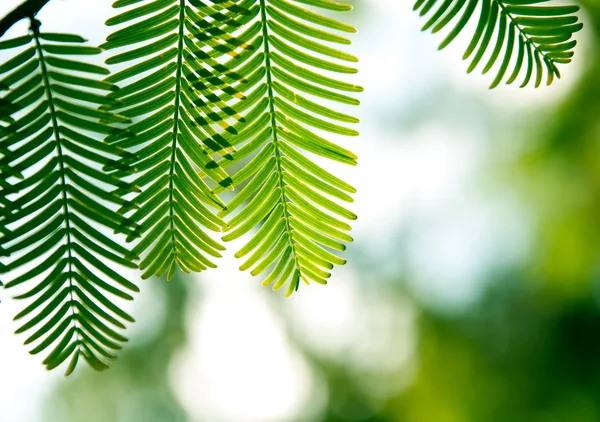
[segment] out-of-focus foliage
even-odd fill
[[[600,318],[600,309],[596,300],[583,300],[556,308],[548,299],[548,292],[525,286],[531,281],[516,273],[509,273],[494,279],[494,285],[477,305],[458,315],[448,315],[432,310],[424,310],[420,317],[417,373],[407,389],[384,403],[377,403],[348,372],[331,365],[323,372],[327,377],[329,391],[333,392],[326,421],[388,421],[419,422],[424,421],[457,422],[527,421],[536,422],[565,421],[600,421],[600,363],[597,358],[600,351],[600,343],[596,339]]]
[[[514,420],[538,422],[570,420],[575,421],[600,421],[600,363],[597,358],[600,351],[600,342],[595,340],[597,328],[600,324],[600,310],[594,298],[557,307],[547,300],[548,292],[526,287],[529,281],[518,274],[510,273],[493,281],[495,285],[478,304],[463,315],[450,318],[427,312],[421,319],[419,355],[420,370],[412,386],[389,405],[390,411],[398,415],[396,419],[410,421],[433,420],[442,422]]]
[[[600,113],[600,57],[590,50],[588,66],[578,85],[548,119],[541,132],[522,159],[512,177],[513,182],[518,180],[523,193],[523,198],[527,198],[538,225],[536,249],[530,264],[532,274],[551,289],[556,299],[588,297],[595,294],[597,280],[600,275],[600,225],[598,221],[600,206],[600,129],[598,117]],[[591,18],[588,25],[597,35],[600,28],[600,7],[597,2],[585,2]],[[596,48],[599,40],[596,36],[592,49]]]
[[[326,371],[329,390],[352,392],[329,404],[327,421],[428,421],[451,422],[525,421],[532,422],[569,421],[600,421],[600,342],[597,338],[600,327],[600,305],[597,294],[600,277],[600,133],[599,128],[600,104],[600,58],[592,54],[593,60],[576,86],[562,104],[541,123],[525,153],[502,170],[534,218],[536,235],[530,256],[523,264],[489,280],[490,288],[478,303],[458,314],[450,315],[428,308],[423,309],[419,322],[419,339],[417,371],[409,387],[380,406],[373,406],[367,390],[361,393],[358,384],[352,385],[352,377],[339,376],[345,371]],[[600,4],[590,1],[583,3],[591,18],[587,23],[597,35],[600,28]],[[351,409],[369,409],[371,414],[358,417]]]

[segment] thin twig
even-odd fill
[[[1,20],[0,21],[0,38],[16,23],[22,19],[27,18],[33,20],[34,16],[51,0],[27,0],[20,5]]]

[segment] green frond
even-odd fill
[[[97,109],[96,104],[113,103],[101,92],[116,90],[114,85],[98,81],[96,75],[106,75],[108,70],[76,58],[98,54],[100,49],[83,45],[84,40],[77,35],[39,33],[39,22],[33,21],[30,35],[0,42],[0,49],[18,48],[19,52],[0,66],[0,84],[8,90],[0,102],[10,105],[13,118],[0,132],[1,209],[0,214],[0,273],[7,277],[4,281],[7,288],[23,289],[16,298],[29,301],[29,305],[14,318],[22,322],[16,333],[29,332],[25,344],[32,345],[31,354],[46,353],[44,364],[51,370],[70,358],[67,374],[72,372],[81,357],[95,370],[107,369],[106,359],[112,359],[127,339],[119,332],[132,317],[115,304],[116,299],[132,300],[131,292],[138,292],[137,287],[114,270],[114,264],[136,268],[130,261],[136,257],[117,243],[108,231],[136,237],[135,225],[115,212],[117,207],[128,203],[112,191],[116,189],[131,191],[133,187],[116,176],[102,173],[103,166],[128,173],[133,170],[119,161],[132,156],[117,146],[108,146],[98,139],[108,134],[118,136],[123,131],[99,120],[128,121],[123,118]]]
[[[477,21],[475,32],[464,55],[464,60],[472,58],[467,72],[472,72],[480,63],[484,63],[483,74],[488,73],[496,64],[496,75],[490,88],[498,86],[504,79],[510,85],[523,75],[521,88],[534,81],[536,87],[540,86],[546,73],[547,84],[551,85],[555,77],[561,78],[557,65],[571,62],[576,41],[572,39],[574,34],[582,29],[583,25],[575,14],[579,10],[579,6],[540,5],[551,1],[549,0],[417,0],[413,8],[423,16],[429,16],[422,30],[431,29],[434,34],[452,23],[454,25],[440,46],[442,50],[455,39],[471,21]],[[489,57],[484,61],[487,52]]]
[[[351,44],[345,34],[357,32],[353,27],[325,15],[323,11],[343,12],[352,9],[348,5],[328,0],[243,0],[239,4],[250,11],[250,19],[241,29],[221,27],[254,48],[226,62],[226,66],[244,77],[247,83],[235,85],[237,89],[246,93],[246,100],[232,99],[229,103],[232,109],[244,114],[245,122],[236,124],[240,134],[226,138],[238,148],[232,161],[222,160],[218,163],[223,167],[249,160],[232,178],[232,186],[243,186],[220,216],[231,216],[225,241],[236,239],[259,227],[246,245],[236,253],[236,257],[245,259],[240,269],[250,269],[253,275],[266,274],[263,285],[273,284],[276,290],[287,284],[287,295],[298,289],[300,281],[326,284],[334,265],[343,265],[346,261],[337,255],[352,239],[347,232],[351,228],[346,221],[357,217],[341,203],[351,203],[355,189],[313,161],[316,156],[352,165],[356,164],[357,155],[325,138],[327,132],[355,137],[359,133],[347,126],[359,120],[335,109],[335,104],[356,105],[360,103],[348,93],[362,92],[362,88],[327,75],[336,73],[351,74],[358,72],[353,66],[357,58],[341,50],[339,46]],[[222,12],[226,17],[233,18],[234,13]],[[224,190],[218,187],[215,192]]]
[[[107,96],[121,102],[108,108],[135,121],[129,129],[135,136],[112,135],[106,138],[108,143],[136,153],[138,160],[129,163],[139,171],[134,182],[143,192],[135,197],[132,204],[119,210],[143,227],[143,237],[133,250],[144,257],[140,264],[144,278],[166,274],[171,278],[177,266],[184,272],[198,272],[215,266],[211,259],[220,256],[222,246],[210,238],[206,230],[220,232],[226,225],[211,209],[223,210],[225,206],[198,174],[199,171],[224,188],[230,188],[231,179],[215,160],[215,154],[230,160],[235,149],[227,140],[225,134],[234,135],[238,133],[232,123],[244,120],[225,103],[231,98],[244,98],[232,85],[242,77],[219,62],[221,56],[237,57],[240,51],[249,50],[250,46],[232,37],[226,29],[239,27],[247,14],[246,10],[229,1],[215,0],[214,4],[220,4],[219,11],[201,0],[153,0],[135,1],[119,0],[112,5],[119,13],[105,23],[109,26],[120,26],[101,46],[107,50],[120,49],[105,62],[110,65],[125,64],[125,68],[107,78],[107,83],[125,82],[126,87]],[[225,18],[225,12],[235,13],[235,18]]]

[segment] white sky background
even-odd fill
[[[369,363],[379,361],[397,367],[410,360],[413,344],[411,307],[394,308],[384,301],[373,309],[371,297],[360,294],[359,287],[368,283],[373,291],[380,277],[406,269],[420,294],[432,302],[453,306],[470,301],[477,294],[482,273],[493,264],[519,258],[527,248],[527,238],[518,205],[499,193],[487,192],[482,188],[491,150],[499,160],[512,152],[510,145],[494,144],[500,139],[490,139],[490,129],[481,120],[500,126],[512,116],[515,130],[527,128],[530,108],[553,102],[569,89],[578,71],[578,65],[565,69],[563,79],[550,89],[522,90],[511,86],[487,91],[491,76],[465,75],[466,64],[460,60],[465,43],[463,38],[441,53],[436,50],[442,37],[418,32],[424,21],[412,12],[412,2],[400,0],[362,0],[350,20],[360,29],[350,50],[360,58],[358,82],[366,88],[356,114],[361,118],[360,137],[343,143],[359,155],[359,167],[340,169],[339,175],[359,189],[353,209],[359,216],[353,234],[356,241],[349,249],[350,265],[334,272],[330,287],[309,286],[291,299],[275,306],[281,299],[259,285],[259,280],[237,270],[240,263],[232,258],[236,245],[229,245],[227,257],[219,262],[219,269],[205,273],[197,280],[189,280],[203,289],[202,300],[190,307],[197,310],[189,316],[191,343],[174,364],[172,380],[176,390],[195,421],[291,421],[310,398],[315,419],[328,393],[287,339],[278,309],[284,306],[297,328],[319,352],[333,356],[342,354],[357,367],[370,372]],[[60,371],[46,372],[21,344],[23,338],[12,335],[15,325],[10,322],[18,307],[4,295],[0,310],[0,421],[5,422],[45,422],[41,410],[42,401],[55,382],[65,382]],[[39,14],[45,31],[78,33],[98,45],[108,35],[103,23],[112,13],[109,0],[54,0]],[[393,258],[399,235],[405,234],[405,263]],[[408,131],[413,115],[425,112],[430,114],[427,124]],[[361,273],[353,258],[362,263],[382,264],[378,272]],[[1,0],[0,15],[4,15],[21,2],[16,0]],[[8,33],[7,38],[27,30],[23,22]],[[392,348],[397,352],[394,361],[384,352]],[[143,312],[138,312],[136,319],[145,327]],[[373,326],[381,336],[373,338]]]

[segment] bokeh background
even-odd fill
[[[342,169],[342,176],[359,189],[353,209],[359,215],[346,266],[335,271],[329,286],[305,286],[289,300],[260,286],[259,280],[239,271],[232,250],[219,264],[219,269],[184,279],[146,281],[132,311],[138,322],[129,330],[130,342],[109,371],[98,375],[82,365],[74,376],[65,379],[59,371],[47,373],[35,358],[28,355],[11,319],[20,306],[1,291],[0,320],[0,422],[282,422],[286,421],[375,422],[589,422],[600,421],[600,55],[600,3],[595,0],[580,0],[585,31],[580,34],[575,63],[563,69],[563,79],[550,88],[522,89],[504,86],[489,92],[490,76],[465,75],[466,64],[460,61],[465,36],[444,52],[436,52],[442,37],[419,32],[423,22],[412,10],[412,1],[354,0],[355,10],[345,17],[360,30],[351,51],[361,57],[359,81],[365,88],[359,111],[361,136],[345,144],[360,156],[358,168]],[[39,16],[46,31],[77,32],[99,45],[107,35],[103,23],[112,13],[110,1],[53,0]],[[0,16],[14,8],[20,0],[1,0]],[[27,30],[23,23],[10,30],[9,37]]]

